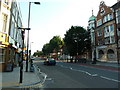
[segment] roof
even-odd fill
[[[93,14],[89,19],[89,21],[95,20],[96,18]]]
[[[119,1],[113,5],[112,8],[116,9],[120,8],[120,1]]]

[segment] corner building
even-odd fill
[[[7,71],[12,71],[14,67],[18,65],[19,62],[21,59],[20,55],[21,57],[22,45],[22,30],[18,29],[18,27],[22,27],[22,18],[18,2],[16,1],[18,0],[1,0],[0,3],[0,72],[6,71],[9,70]]]
[[[104,1],[101,1],[100,4],[98,13],[96,17],[96,27],[95,31],[96,43],[96,56],[97,60],[102,61],[116,61],[117,59],[117,44],[116,42],[117,38],[116,33],[117,28],[116,30],[116,25],[115,18],[114,9],[108,6],[107,7]]]
[[[7,50],[9,46],[9,29],[10,15],[11,6],[12,2],[8,2],[8,0],[0,0],[0,73],[2,70],[3,72],[6,65],[8,54]]]

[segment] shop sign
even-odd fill
[[[107,46],[99,46],[95,48],[102,49],[103,48],[107,48]]]

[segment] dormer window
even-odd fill
[[[102,7],[100,12],[101,16],[105,13],[104,7],[103,9]]]
[[[4,3],[8,5],[9,4],[9,0],[4,0]]]

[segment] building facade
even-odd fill
[[[21,31],[23,30],[18,29],[18,27],[22,27],[22,18],[19,6],[20,5],[16,2],[12,2],[11,13],[10,23],[9,34],[9,42],[11,45],[11,47],[9,49],[10,53],[9,51],[10,56],[9,54],[9,60],[12,60],[14,63],[14,65],[17,65],[19,60],[20,60],[19,57],[20,57],[20,53],[22,50],[21,51],[22,45],[22,32]]]
[[[21,13],[19,7],[18,3],[14,0],[14,2],[7,0],[1,0],[0,3],[0,17],[1,21],[0,28],[0,63],[1,69],[0,71],[5,71],[9,64],[9,66],[12,66],[8,69],[12,68],[11,69],[18,64],[18,60],[21,60],[19,59],[22,46],[22,30],[18,30],[18,27],[22,27]]]
[[[96,52],[95,39],[95,34],[96,22],[96,18],[93,14],[93,9],[92,11],[92,15],[89,19],[88,24],[88,31],[90,32],[91,40],[91,49],[92,53],[91,51],[92,55],[91,61],[92,60],[93,61],[95,57],[96,59]]]
[[[96,27],[95,31],[96,43],[96,56],[97,60],[104,61],[116,61],[117,59],[117,46],[116,39],[117,41],[116,30],[117,30],[116,27],[115,17],[114,10],[113,8],[107,6],[103,0],[102,2],[100,2],[99,10],[96,18]]]
[[[9,29],[10,15],[11,6],[11,2],[9,2],[6,0],[1,0],[0,3],[0,68],[1,66],[0,71],[3,71],[4,67],[5,69],[5,64],[7,57],[6,58],[7,54],[7,48],[9,45],[9,39],[8,41],[9,33]]]
[[[118,2],[111,7],[115,10],[114,11],[116,22],[116,30],[117,28],[116,33],[116,35],[117,39],[116,37],[117,41],[116,39],[117,47],[117,56],[118,60],[117,58],[118,62],[120,62],[120,0],[118,0]]]

